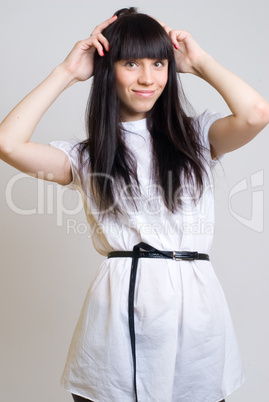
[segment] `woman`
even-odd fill
[[[269,122],[269,104],[256,92],[239,78],[220,65],[197,44],[188,32],[172,29],[132,8],[118,11],[114,16],[95,28],[89,39],[78,42],[62,64],[56,67],[47,79],[25,98],[6,118],[0,126],[0,156],[5,162],[35,177],[48,178],[62,185],[67,185],[80,191],[89,224],[94,229],[93,240],[96,249],[108,258],[103,262],[90,287],[74,334],[62,380],[64,387],[72,393],[74,401],[150,401],[215,402],[220,401],[240,386],[245,379],[229,312],[222,290],[211,265],[208,254],[212,240],[213,212],[214,207],[211,174],[211,167],[220,156],[244,145],[257,135]],[[57,141],[48,146],[29,142],[34,130],[42,116],[62,91],[77,82],[86,80],[95,75],[88,107],[88,139],[80,144]],[[197,117],[188,117],[183,108],[183,95],[178,86],[176,72],[195,74],[205,80],[219,92],[231,110],[231,115],[225,116],[207,111]]]

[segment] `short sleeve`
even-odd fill
[[[75,140],[71,141],[53,141],[48,144],[51,146],[60,149],[68,156],[70,162],[72,173],[73,178],[72,182],[67,185],[65,185],[65,187],[73,190],[77,190],[80,180],[78,173],[79,169],[79,157],[78,142]]]
[[[197,129],[200,136],[201,142],[204,147],[206,151],[206,158],[212,165],[219,161],[223,156],[215,160],[211,159],[210,144],[208,134],[209,134],[209,130],[212,124],[217,120],[221,118],[223,118],[227,116],[226,114],[222,113],[213,112],[206,109],[203,113],[196,118],[195,117],[195,121],[196,129]]]

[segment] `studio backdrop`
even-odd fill
[[[70,395],[58,386],[72,334],[91,280],[103,258],[94,250],[78,194],[55,184],[31,178],[0,161],[1,190],[0,195],[0,370],[0,400],[7,402],[71,402]],[[44,79],[66,56],[77,41],[88,37],[95,26],[112,15],[118,8],[134,6],[175,28],[188,30],[203,48],[222,64],[245,80],[269,101],[268,4],[265,0],[229,0],[218,2],[212,0],[174,1],[138,1],[134,4],[123,0],[95,2],[88,0],[24,0],[11,0],[0,4],[0,117],[1,121],[20,100]],[[215,240],[211,252],[211,259],[226,295],[234,323],[247,376],[245,384],[226,400],[230,402],[266,401],[268,397],[269,350],[268,346],[269,332],[268,316],[269,296],[268,232],[269,228],[268,208],[269,184],[268,126],[251,143],[232,153],[225,155],[215,172],[216,216]],[[45,115],[36,130],[32,140],[46,144],[56,139],[85,138],[84,121],[85,108],[92,80],[73,86],[63,93]],[[206,110],[229,112],[223,100],[207,83],[193,76],[182,76],[181,78],[187,96],[198,114]]]

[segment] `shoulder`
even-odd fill
[[[204,112],[197,116],[193,118],[193,121],[196,129],[201,135],[204,134],[208,136],[208,133],[211,126],[215,121],[222,118],[226,116],[226,114],[219,112],[211,111],[207,108]]]
[[[81,160],[81,148],[82,150],[81,144],[77,139],[73,138],[73,139],[66,141],[68,140],[59,140],[53,141],[48,144],[51,146],[57,148],[64,152],[67,156],[69,160],[72,172],[72,176],[73,178],[72,182],[67,186],[72,189],[76,189],[80,182],[80,170],[81,162],[84,166],[83,160]]]
[[[212,162],[213,160],[211,157],[211,146],[209,136],[209,132],[210,128],[214,122],[227,116],[225,115],[227,114],[220,112],[211,111],[207,108],[204,112],[199,115],[195,117],[193,117],[193,123],[196,131],[199,137],[201,144],[209,153],[209,155]]]
[[[69,156],[73,156],[78,155],[79,143],[76,139],[72,139],[70,140],[56,140],[49,143],[50,146],[60,149],[64,152]]]

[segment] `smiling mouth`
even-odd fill
[[[139,96],[147,98],[145,97],[149,97],[155,94],[155,90],[133,90],[134,93]]]

